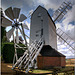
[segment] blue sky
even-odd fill
[[[21,8],[21,12],[19,13],[22,13],[27,16],[28,16],[29,12],[33,11],[40,5],[46,8],[51,16],[52,16],[52,15],[56,9],[58,9],[59,6],[65,1],[71,1],[71,2],[73,6],[73,8],[69,11],[68,12],[64,17],[62,21],[61,22],[57,22],[56,24],[57,28],[60,28],[70,36],[72,37],[75,42],[75,34],[74,36],[75,30],[75,14],[74,16],[75,10],[75,0],[2,0],[1,3],[1,5],[3,9],[4,10],[11,6],[14,7],[16,7]],[[68,53],[68,49],[63,45],[61,45],[61,47],[65,47],[57,51],[64,53],[62,54],[64,54],[68,57],[73,57],[73,54],[69,51]],[[24,21],[28,26],[30,29],[30,18],[28,18],[28,19]],[[27,35],[29,36],[29,31],[27,30],[25,30]],[[8,30],[7,31],[11,28],[10,27],[6,29]],[[58,47],[59,45],[60,41],[59,43],[58,41]]]

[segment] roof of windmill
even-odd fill
[[[65,55],[61,54],[61,53],[51,47],[52,46],[47,45],[45,47],[44,45],[40,53],[42,55],[40,56],[44,56],[57,57],[65,57]]]
[[[36,8],[36,10],[32,13],[31,17],[37,9],[41,7],[42,8],[47,11],[47,13],[54,25],[56,28],[56,26],[50,15],[46,9],[47,8],[45,8],[40,5]]]

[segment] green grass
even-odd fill
[[[46,70],[36,69],[34,69],[30,72],[35,74],[39,74],[43,73],[41,74],[48,73],[54,73],[55,71],[59,74],[57,75],[64,75],[65,72],[66,74],[67,75],[68,72],[70,74],[68,75],[74,75],[74,70],[73,72],[74,67],[68,67],[62,68],[58,67],[54,67],[54,68]],[[50,74],[45,74],[48,75],[52,75]],[[71,74],[71,73],[72,73],[73,74]]]
[[[44,70],[36,69],[35,71],[34,69],[32,73],[52,73],[52,71],[48,70]]]

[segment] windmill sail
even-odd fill
[[[55,23],[55,21],[58,21],[59,22],[64,16],[67,12],[69,10],[72,8],[72,4],[69,2],[63,2],[61,6],[56,10],[52,17],[53,17]]]
[[[69,49],[73,54],[75,49],[74,47],[74,43],[75,44],[73,40],[64,32],[59,28],[57,30],[57,35],[59,38],[57,39],[61,41],[60,42],[67,46],[68,50]],[[57,20],[59,22],[64,16],[68,11],[69,10],[72,8],[72,4],[69,2],[63,2],[61,6],[56,10],[52,17],[53,17],[55,23]]]
[[[67,49],[68,48],[73,54],[75,49],[74,45],[75,43],[73,39],[60,29],[58,27],[57,31],[57,35],[59,38],[58,39],[62,44],[66,45]]]
[[[12,7],[10,7],[6,9],[5,12],[6,16],[10,18],[12,20],[14,20],[14,16],[13,12]]]
[[[25,20],[26,19],[28,18],[23,14],[21,14],[19,20],[21,22]]]
[[[10,39],[11,37],[11,35],[13,35],[14,28],[10,29],[6,34],[7,38]]]
[[[4,17],[2,17],[2,25],[1,26],[5,27],[13,25],[12,24],[12,22],[6,18]]]
[[[15,19],[18,19],[19,18],[20,10],[22,9],[18,8],[13,8],[13,12]]]

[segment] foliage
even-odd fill
[[[3,43],[2,53],[3,55],[3,60],[7,63],[12,63],[13,62],[14,52],[15,52],[14,45],[13,43]],[[20,55],[22,54],[23,56],[24,51],[21,49],[17,49],[18,57],[22,56]],[[21,44],[20,46],[25,46]]]
[[[11,63],[13,61],[14,51],[14,45],[10,43],[5,43],[2,45],[4,45],[2,50],[3,56],[4,61],[7,63]]]
[[[3,42],[5,42],[6,38],[5,33],[6,35],[5,27],[2,27],[1,25],[1,57],[3,52],[2,50],[4,45]]]
[[[5,29],[6,28],[1,26],[1,43],[2,41],[2,40],[6,32]]]
[[[7,42],[7,37],[5,35],[2,40],[2,42]]]

